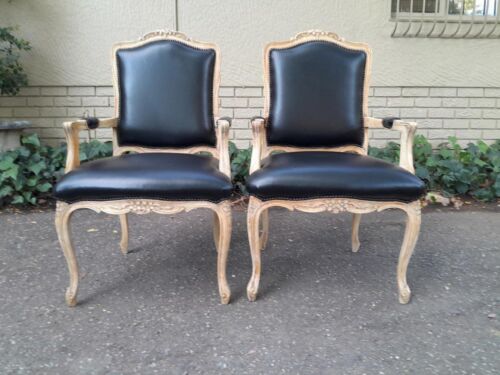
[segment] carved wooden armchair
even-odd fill
[[[230,293],[226,278],[226,267],[231,231],[231,208],[229,199],[232,191],[228,146],[229,118],[217,118],[220,62],[220,53],[217,45],[193,41],[181,33],[160,31],[147,34],[138,41],[116,44],[113,50],[113,74],[116,117],[98,121],[100,128],[113,128],[113,157],[79,165],[79,132],[88,128],[88,122],[82,120],[64,123],[68,147],[66,173],[56,186],[54,194],[58,201],[55,221],[59,240],[69,267],[70,283],[66,293],[66,301],[69,306],[75,306],[78,283],[78,267],[70,236],[69,220],[73,212],[81,208],[119,215],[121,226],[121,250],[127,254],[128,240],[127,213],[144,214],[148,213],[173,214],[198,208],[207,208],[214,211],[214,238],[218,255],[217,267],[219,291],[222,303],[229,303]]]
[[[404,210],[407,216],[406,228],[397,268],[397,279],[399,290],[399,302],[409,303],[410,293],[406,278],[406,270],[418,237],[421,219],[419,198],[424,194],[424,183],[414,175],[412,149],[416,123],[392,119],[369,118],[367,105],[371,60],[371,51],[366,44],[347,42],[332,33],[312,31],[299,34],[290,41],[271,43],[264,50],[264,80],[265,100],[264,117],[252,118],[253,147],[250,171],[247,186],[250,196],[247,221],[253,268],[252,275],[246,291],[250,301],[256,300],[261,270],[261,251],[265,247],[268,236],[268,209],[276,206],[307,212],[337,212],[348,211],[354,213],[352,224],[352,251],[357,252],[360,246],[358,235],[361,214],[393,208]],[[367,156],[369,129],[382,129],[386,127],[401,132],[400,167]]]

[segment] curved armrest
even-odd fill
[[[217,150],[219,155],[219,170],[231,179],[231,172],[229,152],[229,129],[231,126],[231,118],[227,117],[224,117],[216,119]]]
[[[115,128],[118,123],[118,118],[108,118],[96,121],[93,117],[89,125],[85,119],[67,122],[63,122],[63,126],[67,143],[67,157],[66,159],[65,174],[76,168],[80,165],[79,154],[79,132],[82,130],[94,129],[98,127],[103,128]]]
[[[266,132],[265,128],[266,124],[266,119],[260,116],[256,116],[251,119],[252,136],[253,134],[252,145],[252,150],[250,170],[250,174],[260,169],[261,165],[260,166],[262,156],[267,147]]]
[[[384,119],[373,118],[371,117],[365,117],[365,127],[372,129],[389,129],[398,131],[401,133],[400,140],[400,157],[399,166],[415,174],[413,159],[413,143],[414,137],[417,127],[417,123],[398,119],[393,117]]]

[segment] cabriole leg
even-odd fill
[[[68,267],[70,279],[70,284],[66,291],[65,297],[67,305],[71,307],[75,306],[77,302],[76,298],[78,287],[79,273],[78,266],[72,243],[69,223],[72,213],[70,206],[65,203],[59,202],[57,204],[55,223],[58,238],[66,260]]]
[[[267,244],[269,235],[269,214],[268,209],[262,211],[260,218],[260,236],[259,241],[260,245],[259,245],[262,252],[264,250]]]
[[[232,226],[231,207],[230,202],[224,202],[218,205],[217,215],[218,217],[218,233],[219,231],[218,242],[217,266],[218,284],[219,292],[222,304],[229,304],[231,294],[226,275],[226,269],[230,243]]]
[[[213,235],[216,249],[217,253],[219,251],[220,231],[219,217],[217,213],[214,213],[213,224]]]
[[[247,228],[252,261],[252,275],[247,287],[247,296],[250,301],[255,301],[257,296],[260,278],[261,268],[261,245],[259,239],[259,218],[260,214],[259,207],[259,203],[254,197],[250,197],[247,218]]]
[[[360,248],[359,233],[360,219],[361,221],[361,214],[355,214],[357,213],[353,214],[352,223],[352,252],[358,252],[359,248]]]
[[[402,304],[406,304],[410,301],[411,295],[410,287],[408,287],[406,275],[408,265],[416,244],[420,230],[421,220],[421,215],[420,208],[415,208],[415,209],[407,211],[407,217],[404,238],[398,261],[397,272],[397,278],[399,293],[399,302]]]

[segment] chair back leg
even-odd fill
[[[263,210],[260,216],[260,235],[259,242],[261,251],[263,251],[265,248],[267,244],[269,235],[269,211],[270,210],[267,209]]]
[[[360,248],[359,233],[359,229],[361,217],[361,214],[355,214],[357,213],[353,214],[352,223],[352,237],[351,235],[352,241],[351,239],[352,245],[352,252],[358,252],[359,248]]]
[[[121,234],[120,246],[122,254],[127,254],[128,252],[128,242],[129,238],[128,227],[128,219],[127,214],[120,214],[119,217],[120,218]]]

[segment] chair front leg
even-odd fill
[[[218,259],[217,264],[217,272],[219,292],[222,304],[227,304],[230,302],[231,292],[227,280],[226,271],[227,261],[229,250],[232,226],[231,205],[229,201],[219,203],[216,213],[218,219],[218,223],[214,227],[214,236],[216,232],[215,229],[217,226],[218,239],[216,249],[217,247],[217,255]]]
[[[247,296],[250,301],[255,301],[257,296],[259,286],[261,270],[261,243],[259,237],[259,221],[261,213],[259,201],[255,197],[250,197],[247,215],[247,228],[250,248],[252,261],[252,275],[247,287]]]
[[[120,214],[119,216],[120,220],[121,232],[121,237],[120,246],[121,250],[124,255],[128,253],[128,241],[129,237],[128,228],[128,219],[127,214]]]
[[[419,206],[418,206],[406,211],[407,215],[406,225],[404,237],[399,257],[397,269],[397,278],[399,293],[399,302],[402,304],[406,304],[410,301],[411,295],[411,291],[408,285],[406,276],[408,265],[416,244],[420,230],[421,222],[421,211]]]
[[[260,218],[260,229],[259,246],[262,252],[264,250],[267,244],[269,235],[269,214],[268,209],[266,209],[262,211]]]
[[[219,217],[217,213],[214,213],[213,222],[213,236],[216,249],[217,253],[219,250],[220,232],[220,228]]]
[[[70,220],[72,213],[69,205],[58,201],[56,210],[55,223],[56,229],[59,241],[67,263],[70,279],[70,284],[66,291],[65,297],[67,305],[71,307],[76,306],[77,302],[76,298],[77,294],[79,277],[78,263],[75,255],[71,238],[70,227]]]
[[[352,243],[352,252],[358,252],[359,248],[360,248],[359,233],[359,229],[361,217],[361,214],[357,214],[355,213],[353,214],[352,223],[352,237],[351,235]]]

